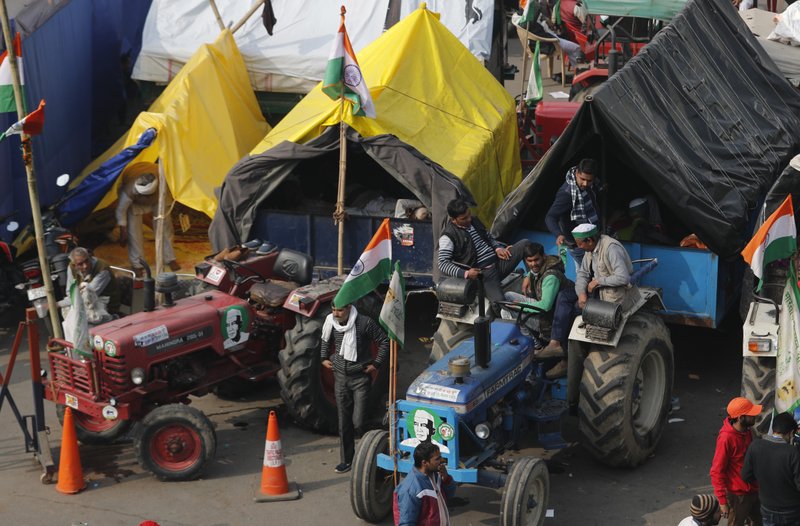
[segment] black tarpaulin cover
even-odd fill
[[[333,127],[304,145],[285,141],[260,154],[247,157],[237,163],[227,175],[221,188],[218,207],[209,229],[209,238],[215,251],[248,240],[260,205],[293,173],[297,174],[296,168],[301,161],[320,158],[339,149],[339,127]],[[447,221],[446,203],[457,197],[461,197],[474,204],[474,199],[461,180],[391,134],[365,138],[359,135],[355,130],[347,128],[347,140],[350,145],[357,145],[391,177],[423,203],[432,213],[433,232],[436,240]],[[338,180],[337,163],[330,174],[331,182]]]
[[[564,133],[514,192],[508,196],[497,212],[492,231],[500,238],[509,238],[517,228],[538,228],[567,170],[583,157],[595,157],[601,164],[601,174],[608,183],[608,200],[633,188],[654,193],[686,230],[693,232],[716,253],[724,257],[736,254],[750,237],[749,220],[770,186],[800,145],[800,95],[781,74],[734,9],[729,0],[693,0],[639,54],[584,103]]]

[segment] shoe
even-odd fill
[[[542,340],[539,338],[535,337],[533,343],[533,347],[535,354],[543,350],[544,346]]]
[[[560,358],[565,356],[564,350],[559,342],[551,342],[540,352],[536,353],[535,358],[537,359],[541,359]]]
[[[176,260],[173,260],[167,263],[167,264],[170,269],[174,272],[180,270],[181,266],[180,265]]]
[[[349,472],[351,468],[351,464],[349,463],[341,463],[335,467],[335,472],[339,474],[341,474]]]
[[[545,377],[549,380],[554,380],[560,378],[565,377],[567,373],[567,368],[568,368],[566,360],[562,360],[556,364],[556,365],[546,372]]]

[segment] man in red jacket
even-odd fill
[[[729,526],[743,526],[748,518],[753,526],[762,526],[757,483],[746,483],[740,475],[747,449],[753,439],[750,428],[755,424],[755,417],[761,413],[763,406],[754,404],[745,398],[737,397],[730,401],[727,407],[728,418],[725,419],[717,437],[716,448],[710,472],[711,479],[714,491],[719,501],[722,517],[727,517]]]

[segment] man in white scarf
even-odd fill
[[[362,430],[367,407],[367,398],[373,377],[387,359],[389,343],[386,335],[380,327],[369,317],[359,314],[354,306],[349,305],[342,307],[332,306],[332,313],[327,316],[322,329],[321,350],[321,365],[334,371],[335,389],[341,446],[340,451],[341,463],[334,468],[337,473],[349,472],[354,455],[356,430]],[[377,354],[373,359],[372,352],[373,342],[378,349]]]

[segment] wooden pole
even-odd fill
[[[396,444],[395,442],[396,434],[396,395],[397,363],[397,342],[390,338],[390,346],[389,397],[389,449],[394,462],[393,479],[394,486],[397,486],[398,480],[398,470]]]
[[[345,104],[344,93],[344,79],[342,76],[341,85],[340,108],[340,128],[339,141],[340,147],[339,170],[338,186],[336,207],[334,213],[334,221],[338,226],[338,241],[337,274],[343,275],[343,245],[345,212],[344,207],[346,176],[346,156],[347,152],[346,133],[346,129],[343,117]],[[344,5],[341,8],[341,23],[344,24],[344,19],[346,11]]]
[[[258,0],[243,16],[237,23],[233,25],[231,29],[231,33],[235,33],[255,12],[261,5],[263,5],[266,0]]]
[[[525,31],[525,38],[523,44],[522,42],[523,47],[522,51],[523,55],[522,69],[521,88],[520,105],[519,107],[520,111],[524,108],[525,102],[526,89],[526,85],[527,77],[525,73],[527,62],[528,52],[529,46],[528,42],[529,28],[529,22],[526,22]]]
[[[225,26],[218,9],[215,0],[209,0],[213,12],[217,22],[220,28],[220,30],[224,30]]]
[[[21,137],[23,156],[27,179],[28,189],[38,254],[42,277],[48,302],[48,307],[54,338],[64,338],[52,280],[44,242],[44,232],[41,214],[37,185],[32,158],[31,138],[23,133]],[[7,56],[12,74],[12,81],[17,113],[20,120],[27,115],[23,103],[23,96],[16,56],[5,0],[0,0],[0,19],[6,48],[8,52]]]
[[[155,256],[156,258],[155,271],[156,276],[164,270],[164,245],[165,241],[164,236],[165,232],[164,225],[166,218],[166,198],[167,186],[164,173],[163,163],[159,161],[158,186],[158,194],[157,217],[152,218],[155,228]]]

